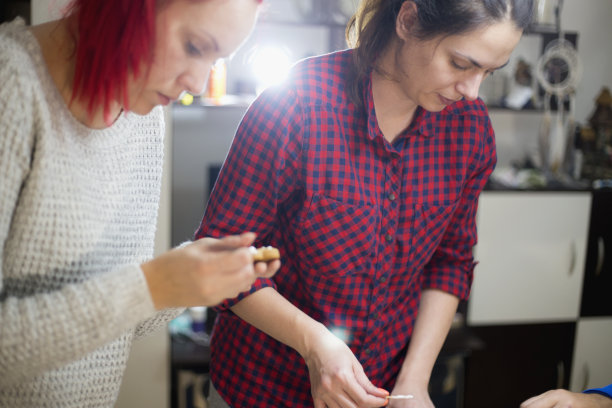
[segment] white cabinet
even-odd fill
[[[572,391],[578,392],[588,388],[601,387],[612,383],[612,354],[610,350],[612,335],[612,317],[593,317],[580,319],[577,324],[571,380],[570,387]]]
[[[591,198],[590,192],[484,192],[481,196],[477,217],[478,243],[474,250],[477,263],[467,314],[468,324],[473,325],[508,324],[565,321],[576,321],[578,317],[584,267]]]

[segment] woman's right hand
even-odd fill
[[[204,238],[184,246],[169,251],[141,265],[142,269],[147,281],[154,305],[157,310],[173,307],[213,306],[228,298],[236,297],[239,293],[249,290],[258,277],[271,277],[280,268],[280,261],[267,263],[259,262],[254,265],[252,255],[248,249],[255,239],[255,233],[246,233],[238,236],[228,236],[220,239]]]
[[[531,398],[523,402],[520,406],[522,408],[608,408],[612,407],[612,398],[596,393],[582,393],[572,392],[562,389],[550,390],[544,393]]]
[[[367,377],[361,365],[348,346],[341,340],[325,328],[317,335],[313,337],[304,356],[309,372],[313,399],[315,408],[344,408],[381,407],[387,404],[385,397],[390,393],[373,385]]]

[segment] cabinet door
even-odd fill
[[[588,241],[581,309],[581,316],[612,316],[612,297],[610,293],[612,286],[612,191],[595,191],[593,195]]]
[[[468,323],[472,325],[487,324],[542,322],[574,320],[578,318],[582,284],[591,198],[590,193],[574,192],[565,193],[549,192],[536,193],[532,192],[509,193],[505,192],[485,192],[481,196],[477,218],[478,234],[478,244],[475,248],[475,257],[477,261],[471,295],[468,304]]]
[[[591,318],[583,318],[578,321],[577,328],[574,352],[571,381],[571,390],[577,392],[589,388],[606,386],[612,382],[612,353],[609,351],[612,344],[612,317],[603,318],[599,317],[593,317]]]
[[[472,332],[484,342],[484,348],[471,352],[466,361],[465,397],[464,406],[468,408],[518,408],[521,402],[533,396],[551,389],[568,387],[574,338],[575,323],[559,323],[498,326],[483,326],[471,328]]]

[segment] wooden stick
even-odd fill
[[[412,399],[415,397],[412,395],[390,395],[385,398],[387,399]]]

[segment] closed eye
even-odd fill
[[[451,64],[454,68],[462,71],[466,71],[472,67],[470,66],[463,66],[453,60],[451,60]],[[484,75],[485,77],[493,75],[494,73],[497,69],[493,69],[495,70],[489,70],[485,71]]]
[[[455,68],[464,71],[468,69],[469,67],[464,66],[457,63],[456,61],[452,60],[451,61],[451,65]]]
[[[185,46],[187,54],[193,56],[198,57],[202,55],[202,53],[192,42],[188,41]]]

